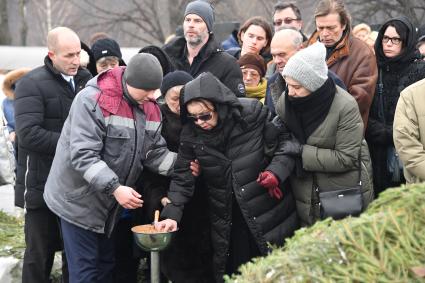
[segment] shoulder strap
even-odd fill
[[[361,158],[362,140],[363,140],[362,138],[360,145],[359,153],[358,158],[358,176],[357,180],[358,180],[357,184],[360,185],[362,185],[361,178],[361,169],[362,171],[361,162]],[[314,173],[312,173],[313,177],[313,189],[317,191],[318,192],[320,191],[320,187],[318,186],[316,174]]]
[[[378,86],[378,116],[380,120],[381,121],[386,125],[385,113],[384,109],[383,92],[382,72],[382,71],[381,67],[378,71],[379,75],[378,82],[377,88]]]
[[[361,156],[362,144],[363,138],[360,143],[360,146],[358,158],[358,183],[359,185],[363,184],[361,182],[361,169],[362,171]]]

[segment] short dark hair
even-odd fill
[[[274,6],[274,10],[273,15],[278,11],[285,10],[283,9],[291,8],[293,11],[296,17],[300,20],[302,19],[300,10],[296,4],[292,2],[286,2],[278,1]]]

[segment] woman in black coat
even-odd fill
[[[157,229],[172,230],[177,228],[177,222],[180,222],[185,204],[190,200],[195,191],[194,180],[190,170],[186,170],[190,160],[198,159],[202,172],[202,178],[206,185],[213,252],[213,264],[216,282],[222,282],[224,274],[234,273],[240,265],[248,261],[255,256],[266,255],[269,250],[268,243],[282,245],[285,238],[291,235],[298,226],[298,221],[295,211],[295,204],[291,191],[284,182],[293,168],[294,161],[285,155],[275,156],[270,163],[264,146],[271,143],[264,138],[269,130],[269,110],[257,100],[245,98],[239,99],[210,73],[204,73],[184,86],[184,106],[181,110],[184,121],[180,141],[180,147],[168,195],[170,203],[166,205],[161,214],[162,221],[156,224]]]
[[[408,86],[425,77],[425,62],[418,59],[418,54],[415,47],[417,40],[416,30],[408,18],[404,17],[390,19],[380,29],[375,45],[375,50],[379,72],[377,84],[374,97],[370,111],[368,125],[366,131],[366,139],[369,146],[372,162],[373,169],[374,189],[376,196],[388,187],[395,187],[405,182],[403,174],[397,163],[395,167],[394,173],[390,172],[388,164],[395,152],[393,140],[393,122],[396,107],[401,91]]]
[[[185,215],[182,220],[180,228],[167,250],[161,252],[161,270],[164,276],[169,280],[176,283],[202,283],[213,282],[214,278],[212,271],[212,250],[209,241],[209,227],[205,222],[208,218],[206,206],[206,193],[200,178],[195,181],[197,190],[193,198],[184,209]],[[161,134],[167,142],[167,146],[170,151],[177,152],[180,144],[180,134],[182,127],[180,116],[180,91],[185,84],[193,79],[191,75],[183,71],[174,71],[165,75],[161,87],[161,100],[165,101],[160,106],[162,117],[162,123]],[[167,193],[170,183],[170,178],[151,172],[145,169],[139,180],[138,187],[142,188],[141,193],[145,201],[143,207],[140,212],[142,212],[141,218],[143,223],[153,223],[154,210],[161,210],[164,205],[168,202]]]

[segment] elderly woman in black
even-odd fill
[[[393,138],[393,123],[396,106],[402,90],[408,86],[425,77],[425,61],[419,60],[419,55],[416,50],[417,37],[415,28],[408,18],[404,17],[390,19],[380,29],[375,45],[375,50],[379,72],[377,84],[374,97],[370,111],[368,125],[366,131],[366,139],[368,143],[372,160],[375,194],[377,195],[388,187],[395,187],[405,182],[401,165],[398,161],[394,147]]]
[[[213,250],[213,265],[217,283],[223,281],[223,275],[235,272],[239,266],[254,257],[267,254],[269,249],[267,243],[282,245],[286,237],[291,235],[298,225],[294,201],[290,189],[283,183],[290,173],[294,164],[292,159],[284,155],[276,156],[269,162],[264,145],[269,143],[264,137],[267,129],[269,112],[258,100],[245,98],[239,99],[210,73],[204,73],[184,87],[184,104],[182,116],[185,120],[181,135],[179,152],[168,196],[171,202],[165,206],[161,214],[162,221],[156,224],[157,229],[166,230],[175,230],[181,218],[184,206],[194,193],[194,179],[187,167],[189,160],[197,159],[202,169],[202,176],[208,189],[209,218],[211,226],[211,235]]]
[[[175,283],[201,283],[212,282],[214,277],[211,269],[212,255],[211,246],[209,240],[209,225],[204,221],[208,218],[206,206],[206,191],[200,178],[196,178],[195,185],[196,191],[194,196],[184,209],[184,216],[182,219],[179,231],[175,236],[171,245],[161,255],[161,270],[164,276],[169,280]],[[161,134],[167,142],[167,146],[170,151],[177,152],[180,144],[180,134],[182,127],[180,116],[180,91],[185,84],[193,79],[191,75],[183,71],[173,71],[165,75],[160,89],[164,103],[160,105],[162,120]],[[152,223],[154,220],[154,210],[161,210],[169,201],[167,198],[167,192],[170,184],[171,178],[159,175],[148,170],[144,170],[139,180],[139,187],[143,189],[141,193],[145,200],[143,208],[139,211],[143,223]]]

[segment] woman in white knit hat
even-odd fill
[[[324,205],[325,198],[318,194],[324,192],[347,191],[356,187],[362,210],[372,199],[373,194],[370,158],[367,146],[363,138],[363,124],[356,101],[351,95],[339,87],[327,76],[328,70],[325,60],[326,50],[322,43],[316,43],[300,51],[289,60],[282,73],[287,85],[288,92],[281,96],[277,104],[276,111],[278,115],[274,122],[283,131],[288,131],[292,132],[292,138],[286,142],[283,153],[295,156],[298,164],[295,171],[290,178],[299,217],[304,225],[312,225],[315,221],[328,216],[339,218],[349,214],[356,214],[348,209],[338,214],[329,214]],[[361,179],[361,190],[357,189]],[[341,192],[341,198],[347,197]],[[339,206],[335,201],[331,204]]]

